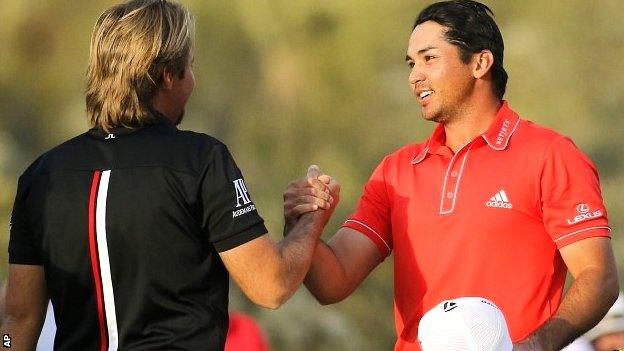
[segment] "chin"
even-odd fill
[[[440,123],[445,121],[446,119],[443,114],[439,111],[431,111],[425,112],[423,108],[422,113],[422,115],[425,120]]]

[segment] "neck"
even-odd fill
[[[153,108],[162,114],[168,119],[171,120],[174,125],[177,125],[179,121],[179,117],[181,113],[178,108],[169,103],[158,91],[155,96],[152,98],[151,103],[152,108]]]
[[[462,147],[470,142],[476,137],[487,131],[495,119],[496,115],[502,104],[499,99],[491,99],[485,103],[469,104],[461,109],[461,115],[449,121],[444,123],[446,139],[445,144],[455,153]]]

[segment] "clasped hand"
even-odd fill
[[[308,169],[306,177],[295,180],[290,182],[283,194],[284,204],[285,230],[285,236],[296,222],[303,218],[313,221],[315,225],[325,226],[339,201],[340,184],[333,178],[328,175],[321,172],[318,166],[312,164]]]

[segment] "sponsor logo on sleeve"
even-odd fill
[[[584,221],[602,216],[603,212],[599,209],[592,211],[588,205],[584,203],[576,205],[576,210],[578,214],[575,217],[567,219],[567,222],[570,226]]]
[[[251,201],[246,187],[242,178],[234,180],[234,185],[237,205],[236,206],[237,210],[232,211],[232,219],[239,216],[250,212],[256,210],[255,205]],[[243,208],[239,208],[243,206],[247,206]]]

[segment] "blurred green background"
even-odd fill
[[[342,183],[342,201],[324,236],[329,237],[354,208],[364,182],[384,155],[409,142],[426,138],[434,126],[421,120],[419,109],[407,85],[408,69],[403,59],[414,16],[431,1],[398,0],[386,1],[364,0],[246,0],[212,1],[183,1],[195,15],[197,26],[195,60],[196,90],[190,101],[182,128],[204,132],[219,138],[229,146],[245,176],[251,193],[274,238],[281,238],[282,218],[282,192],[289,180],[303,176],[309,163],[316,163]],[[624,30],[620,19],[624,6],[621,0],[567,0],[547,1],[529,0],[525,1],[485,1],[494,11],[506,43],[505,65],[510,77],[506,98],[523,117],[555,129],[571,137],[598,165],[612,229],[621,278],[624,272],[624,218],[624,138]],[[5,279],[7,267],[8,220],[19,175],[39,154],[86,129],[83,94],[90,30],[101,12],[116,1],[70,1],[0,0],[0,229],[0,276]],[[277,312],[254,307],[236,288],[232,288],[232,307],[256,315],[269,336],[274,350],[391,350],[395,339],[392,312],[392,257],[388,258],[346,302],[321,308],[304,288]]]

